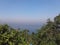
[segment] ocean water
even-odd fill
[[[37,30],[41,28],[43,25],[42,23],[30,24],[19,24],[21,23],[17,24],[13,23],[15,24],[9,24],[10,26],[17,29],[20,28],[21,30],[28,29],[30,33],[33,32],[37,32]]]
[[[9,23],[11,22],[7,23],[1,22],[3,23],[0,23],[1,24],[7,24],[12,27],[16,29],[20,28],[21,30],[28,29],[30,33],[33,32],[37,32],[37,30],[41,28],[44,24],[45,23],[39,23],[41,22],[37,23]]]

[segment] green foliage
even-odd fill
[[[27,40],[29,38],[27,37],[28,36],[28,32],[26,30],[25,31],[19,31],[15,29],[14,30],[10,29],[10,27],[8,25],[0,25],[0,45],[29,45],[29,41]],[[27,36],[26,35],[27,35]]]
[[[37,33],[34,33],[34,32],[31,34],[27,33],[30,31],[26,29],[22,31],[20,29],[18,30],[12,28],[6,24],[4,25],[0,25],[0,45],[30,45],[30,43],[33,45],[60,45],[60,13],[58,17],[57,15],[54,19],[54,22],[53,22],[49,19],[48,18],[47,24],[42,27],[42,28],[37,31]],[[59,29],[59,30],[58,31],[58,29]]]
[[[33,45],[60,45],[60,30],[59,31],[57,27],[58,27],[59,24],[60,26],[60,15],[58,16],[56,16],[54,20],[54,22],[53,22],[49,19],[48,18],[47,24],[40,29],[39,28],[38,33],[34,34],[32,40],[35,40],[31,42],[33,42]],[[60,29],[60,27],[58,28]]]

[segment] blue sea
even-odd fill
[[[44,24],[42,23],[5,23],[12,27],[16,29],[20,28],[21,30],[28,29],[30,33],[33,32],[37,32],[37,30],[41,28]]]
[[[36,24],[38,23],[34,24],[10,24],[10,26],[17,29],[20,28],[21,30],[28,29],[30,33],[31,32],[35,32],[43,26],[43,24],[42,23]]]

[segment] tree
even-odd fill
[[[0,45],[29,45],[29,43],[26,43],[30,41],[26,40],[29,38],[24,36],[26,36],[26,33],[28,35],[27,29],[26,31],[20,31],[12,28],[11,30],[10,27],[7,25],[0,25]],[[23,36],[23,34],[24,34],[24,35]]]
[[[33,39],[31,39],[35,41],[33,41],[33,45],[60,45],[60,31],[55,27],[58,27],[60,24],[60,15],[59,15],[54,18],[54,22],[53,22],[49,19],[48,18],[47,24],[40,29],[39,28],[38,33],[34,34]],[[60,27],[59,28],[60,30]],[[34,44],[34,42],[35,42],[35,43]],[[37,43],[36,44],[36,42],[37,42]]]

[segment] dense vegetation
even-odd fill
[[[28,39],[30,39],[30,35],[28,35],[28,30],[20,31],[12,28],[5,24],[6,25],[0,25],[0,45],[29,45],[30,40]]]
[[[32,42],[34,42],[31,44],[36,45],[60,45],[60,14],[54,18],[54,21],[52,21],[49,19],[48,18],[47,24],[37,31],[39,32],[35,34],[33,34]]]
[[[0,45],[31,45],[29,44],[36,45],[60,45],[60,14],[54,18],[54,21],[52,21],[49,19],[48,18],[47,24],[42,27],[42,28],[37,31],[37,33],[34,33],[34,32],[31,34],[27,33],[30,31],[26,29],[22,31],[20,29],[16,29],[12,28],[6,24],[4,25],[0,25]]]

